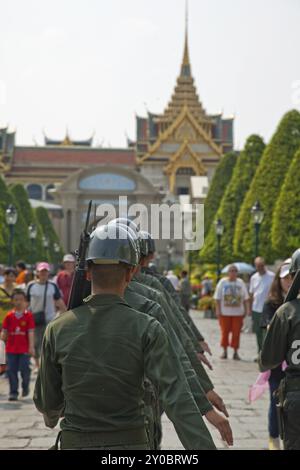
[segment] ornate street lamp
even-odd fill
[[[224,226],[221,219],[219,217],[214,223],[216,236],[217,238],[217,279],[219,282],[221,275],[221,239],[224,232]]]
[[[14,227],[17,221],[18,217],[17,211],[15,207],[11,204],[10,204],[6,210],[5,214],[6,220],[6,222],[9,228],[9,239],[8,260],[8,266],[12,266],[13,264],[13,245],[14,231]]]
[[[35,259],[35,243],[37,236],[37,227],[35,224],[31,223],[28,227],[29,235],[30,241],[31,239],[32,257],[32,262],[34,265]]]
[[[254,226],[255,244],[255,258],[258,256],[259,252],[259,235],[261,224],[263,220],[264,216],[264,213],[262,209],[259,201],[256,201],[252,208],[251,209],[251,213]]]

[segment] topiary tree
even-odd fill
[[[18,212],[22,213],[28,227],[32,224],[36,225],[37,229],[37,238],[33,243],[30,239],[30,255],[28,260],[33,264],[38,260],[43,259],[46,254],[44,250],[42,242],[43,231],[38,221],[35,213],[30,204],[27,192],[22,184],[14,184],[9,187],[9,191],[15,198],[17,205]]]
[[[7,264],[8,260],[9,230],[6,222],[5,213],[7,208],[11,203],[15,206],[18,212],[18,217],[16,225],[14,227],[13,250],[13,256],[14,262],[17,258],[21,258],[27,260],[30,253],[30,246],[28,230],[22,211],[18,210],[18,202],[12,193],[10,193],[3,178],[0,176],[0,230],[1,234],[0,239],[0,259],[2,263]]]
[[[287,173],[274,209],[271,237],[274,249],[280,254],[280,258],[287,258],[291,256],[294,250],[300,247],[300,147],[294,157]]]
[[[43,231],[43,235],[47,236],[49,243],[49,248],[47,249],[47,253],[45,259],[50,262],[56,263],[59,256],[61,259],[63,252],[61,248],[59,253],[55,253],[54,248],[54,244],[56,243],[60,246],[60,242],[58,236],[54,230],[53,225],[46,209],[42,207],[35,208],[35,213],[38,221]]]
[[[253,244],[254,233],[253,224],[250,215],[251,208],[258,199],[264,212],[264,217],[260,231],[260,254],[265,257],[268,262],[273,262],[279,254],[274,249],[271,243],[271,230],[273,214],[274,209],[280,190],[293,157],[300,144],[300,113],[296,110],[292,110],[284,115],[278,126],[276,131],[265,150],[255,175],[240,210],[235,230],[234,241],[234,251],[237,257],[250,261],[253,257],[254,253]]]
[[[263,153],[265,146],[263,139],[257,135],[251,135],[246,142],[244,150],[240,153],[233,171],[233,174],[222,199],[218,210],[215,216],[216,221],[219,217],[222,221],[224,226],[224,233],[221,239],[222,264],[226,264],[233,261],[233,239],[236,220],[245,195],[249,187]],[[210,229],[205,239],[205,244],[201,252],[201,257],[207,262],[214,262],[216,257],[217,243],[214,224],[211,224]]]
[[[8,228],[6,222],[5,216],[5,212],[9,204],[13,203],[9,194],[7,187],[3,179],[0,174],[0,262],[7,264],[7,250],[8,232]]]

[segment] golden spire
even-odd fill
[[[188,38],[188,0],[186,0],[186,4],[185,33],[185,37],[184,52],[182,64],[181,69],[181,76],[184,77],[190,77],[191,75],[191,71],[189,55]]]
[[[66,128],[66,134],[64,140],[62,141],[61,146],[72,146],[73,143],[70,138],[68,128]]]
[[[185,27],[185,38],[183,59],[181,65],[180,75],[178,76],[176,85],[172,97],[163,114],[159,119],[160,123],[163,123],[163,126],[167,126],[177,118],[184,108],[188,109],[197,121],[201,124],[209,127],[210,123],[210,120],[206,113],[198,96],[191,70],[188,42],[188,0],[186,0]]]

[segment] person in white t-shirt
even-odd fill
[[[56,315],[56,309],[58,308],[61,313],[67,310],[65,303],[63,302],[61,294],[56,284],[49,280],[50,268],[49,264],[46,262],[42,262],[38,264],[36,269],[37,273],[37,280],[33,281],[28,284],[26,294],[29,305],[29,308],[33,315],[35,322],[35,355],[36,371],[39,367],[39,361],[41,350],[42,342],[46,326]]]
[[[250,296],[250,301],[252,313],[252,318],[253,330],[256,335],[257,343],[258,353],[262,350],[263,337],[263,330],[261,326],[261,320],[264,304],[268,297],[271,286],[275,275],[272,271],[267,270],[264,259],[261,257],[257,257],[255,260],[255,265],[257,272],[251,277],[249,290]]]
[[[228,277],[221,279],[217,285],[214,295],[214,299],[216,300],[216,314],[219,320],[221,331],[221,345],[223,349],[222,359],[227,359],[227,350],[229,345],[233,348],[234,349],[233,360],[241,360],[238,351],[240,344],[240,335],[244,318],[249,312],[249,295],[244,281],[238,277],[238,269],[233,263],[229,268],[228,273]],[[231,332],[231,339],[229,344],[229,337]]]
[[[172,284],[175,290],[177,291],[179,288],[179,282],[180,282],[178,278],[171,269],[169,272],[168,270],[167,278]]]

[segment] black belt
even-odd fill
[[[110,446],[144,444],[148,443],[148,440],[145,428],[138,428],[140,429],[118,431],[100,432],[80,432],[64,430],[61,433],[61,448],[64,449],[94,447],[105,447]]]

